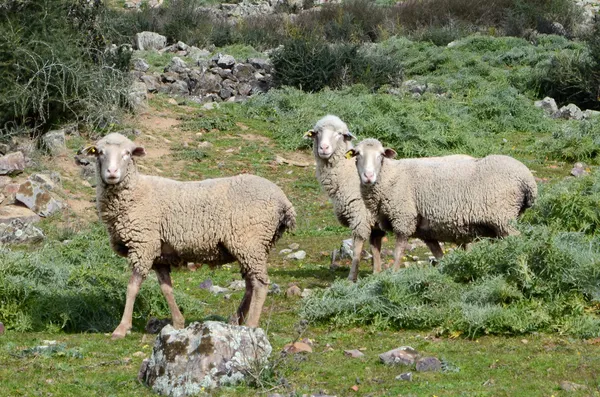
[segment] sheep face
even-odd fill
[[[133,166],[133,158],[145,155],[145,151],[143,147],[137,145],[126,137],[117,133],[107,135],[95,144],[84,149],[83,153],[96,156],[97,165],[100,178],[106,184],[111,185],[115,185],[121,182],[128,172],[128,167]]]
[[[328,115],[317,122],[314,128],[305,133],[304,137],[313,139],[313,147],[316,155],[322,159],[327,160],[331,157],[341,143],[347,142],[355,137],[350,133],[346,124],[336,116]]]
[[[350,149],[346,154],[346,158],[355,158],[358,172],[363,185],[372,185],[376,183],[381,170],[382,165],[385,158],[393,158],[396,156],[396,152],[392,149],[386,148],[376,139],[366,139],[358,144],[354,149]]]

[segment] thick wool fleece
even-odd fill
[[[361,186],[362,196],[368,208],[377,215],[380,224],[385,229],[404,236],[465,244],[477,237],[503,237],[516,232],[509,224],[525,210],[532,205],[537,195],[537,187],[534,177],[526,166],[511,157],[499,155],[493,155],[480,159],[465,159],[460,161],[442,162],[417,162],[409,160],[398,160],[384,159],[376,184]]]
[[[269,250],[286,229],[294,228],[295,222],[295,212],[293,206],[278,186],[262,177],[245,175],[194,182],[180,182],[164,178],[138,174],[132,159],[123,181],[116,185],[109,185],[99,182],[97,189],[97,205],[101,219],[107,225],[112,245],[117,253],[128,256],[134,269],[145,277],[155,263],[174,265],[184,262],[204,263],[214,266],[239,260],[243,277],[255,278],[268,285],[267,266],[267,257]]]

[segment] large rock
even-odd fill
[[[135,41],[137,49],[142,51],[147,50],[160,50],[166,47],[167,38],[166,37],[154,32],[149,32],[141,32],[136,34],[136,39]]]
[[[24,204],[33,211],[40,216],[45,217],[49,216],[62,209],[65,205],[51,196],[49,192],[39,183],[31,181],[27,181],[21,185],[16,195],[16,199],[20,202]]]
[[[146,104],[147,96],[147,86],[144,82],[140,81],[136,81],[131,84],[129,95],[129,102],[131,106],[134,110],[139,110],[145,108]]]
[[[211,53],[207,50],[192,46],[192,47],[188,48],[188,54],[187,56],[192,59],[197,63],[202,60],[205,60],[209,58],[210,54]]]
[[[41,241],[44,239],[44,235],[42,231],[30,223],[25,222],[19,219],[15,219],[9,223],[0,223],[0,243],[7,244],[14,244],[33,243]]]
[[[561,107],[558,112],[559,117],[566,119],[582,120],[584,118],[584,114],[578,106],[574,104],[568,104],[568,105]]]
[[[196,322],[181,330],[176,330],[170,325],[166,325],[157,337],[151,358],[141,366],[140,376],[154,391],[160,394],[175,397],[199,394],[204,389],[213,389],[219,386],[235,384],[243,379],[246,372],[255,370],[266,364],[272,348],[262,329],[237,326],[211,321],[201,323]]]
[[[23,206],[17,205],[9,205],[0,207],[0,224],[9,224],[15,220],[19,220],[25,223],[30,223],[39,221],[40,217],[35,213],[28,208]]]
[[[254,76],[255,71],[254,67],[249,64],[236,64],[233,68],[233,75],[241,82],[247,82],[251,80]]]
[[[536,107],[541,108],[548,116],[552,116],[556,114],[558,111],[558,107],[554,99],[550,97],[545,97],[545,98],[541,100],[534,103]]]
[[[187,64],[181,58],[177,57],[173,57],[170,62],[164,70],[164,72],[183,73],[187,71],[188,69]]]
[[[66,144],[65,129],[61,129],[57,130],[50,131],[43,135],[41,139],[42,141],[42,145],[49,154],[53,155],[60,155],[66,153],[67,149]]]
[[[157,92],[161,84],[159,77],[154,75],[144,75],[140,77],[140,79],[145,85],[148,92]]]
[[[0,175],[11,175],[20,173],[24,170],[25,166],[25,158],[22,152],[18,151],[0,157]]]
[[[247,61],[250,65],[259,70],[263,70],[267,73],[270,73],[272,69],[272,66],[269,60],[264,59],[260,58],[249,58]]]
[[[146,72],[150,67],[149,65],[144,59],[140,58],[137,58],[132,61],[134,70],[142,72]]]
[[[39,173],[32,174],[28,179],[34,182],[41,184],[41,186],[47,190],[53,190],[56,186],[57,183],[60,183],[60,176],[57,172],[53,172],[49,174]]]
[[[219,53],[212,59],[216,64],[218,66],[224,69],[231,69],[234,67],[235,63],[235,59],[233,56],[229,55],[224,55]]]
[[[414,364],[416,359],[418,356],[418,352],[414,349],[408,346],[404,346],[399,348],[388,351],[379,355],[380,360],[385,364],[389,365],[393,365],[400,364],[409,366]]]

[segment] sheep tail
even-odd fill
[[[532,182],[524,184],[523,189],[523,200],[519,214],[520,215],[528,208],[532,207],[537,197],[537,184],[534,179]]]
[[[286,200],[283,204],[280,210],[280,217],[278,225],[274,235],[271,241],[271,246],[273,246],[282,236],[286,231],[290,231],[294,229],[296,225],[296,213],[294,208],[290,202]]]

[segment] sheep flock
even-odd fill
[[[145,149],[122,135],[113,132],[82,151],[96,158],[96,170],[98,178],[96,202],[99,216],[108,230],[111,246],[116,253],[127,258],[131,268],[122,320],[111,336],[115,339],[124,337],[131,328],[134,302],[142,283],[152,269],[156,273],[161,289],[171,311],[173,327],[184,327],[184,318],[175,301],[170,275],[171,269],[192,262],[216,267],[237,260],[247,289],[237,311],[231,318],[232,323],[257,327],[269,286],[267,263],[269,251],[284,232],[294,229],[297,215],[291,202],[277,185],[261,177],[246,174],[194,182],[183,182],[139,173],[135,159],[145,155]],[[476,239],[482,237],[501,238],[518,233],[513,224],[517,217],[534,204],[537,194],[537,185],[531,172],[525,165],[508,156],[492,155],[482,158],[463,155],[395,160],[396,152],[375,139],[366,139],[353,146],[354,135],[339,117],[329,114],[318,121],[304,136],[312,140],[317,180],[331,201],[338,221],[352,231],[353,257],[348,279],[357,281],[359,264],[365,241],[369,242],[374,273],[382,272],[381,247],[383,237],[390,232],[395,238],[393,270],[399,270],[409,237],[421,239],[437,259],[444,255],[439,242],[453,243],[465,249]]]

